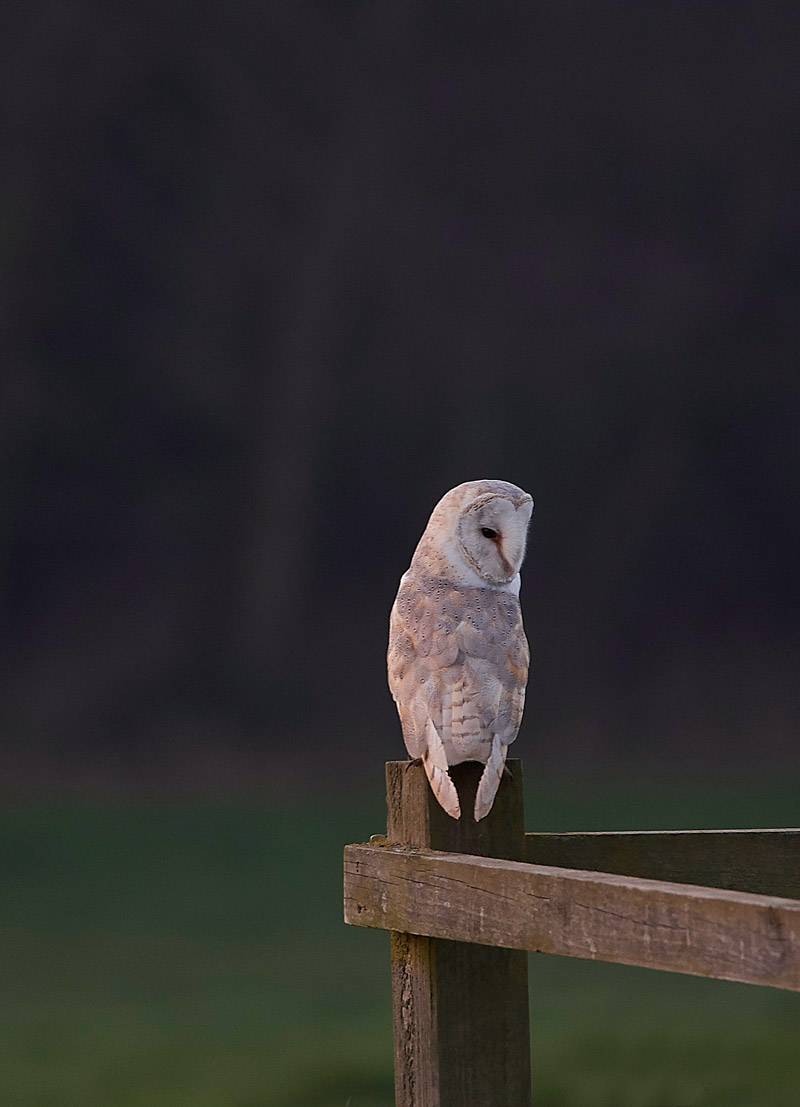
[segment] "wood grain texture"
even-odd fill
[[[526,834],[526,859],[528,863],[643,877],[656,880],[685,883],[800,899],[800,829],[777,830],[731,830]]]
[[[629,964],[685,973],[800,990],[800,901],[754,894],[486,858],[388,846],[354,845],[345,849],[345,918],[348,922],[431,937]]]
[[[396,926],[391,938],[397,1107],[529,1107],[531,1101],[527,958],[524,952],[412,934]],[[450,818],[435,801],[421,765],[391,761],[387,766],[388,839],[413,847],[431,847],[484,856],[523,858],[525,850],[521,763],[510,762],[511,775],[503,778],[491,813],[477,824],[471,814],[482,766],[468,762],[450,769],[463,812],[460,820]],[[346,898],[346,920],[362,923],[359,904]],[[371,847],[380,855],[385,847]]]
[[[508,772],[502,780],[490,815],[476,824],[472,816],[475,795],[483,767],[475,762],[466,762],[450,768],[450,775],[458,791],[463,815],[458,821],[450,817],[435,800],[421,764],[408,761],[386,762],[387,818],[387,838],[393,842],[443,851],[524,861],[526,857],[524,822],[523,776],[521,761],[509,759],[507,763]]]

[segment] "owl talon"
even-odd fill
[[[419,758],[410,759],[405,766],[405,770],[407,771],[411,768],[416,766],[420,766],[423,764],[423,760],[420,756]]]

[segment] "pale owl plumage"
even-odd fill
[[[389,618],[388,680],[400,717],[405,744],[412,758],[421,758],[435,797],[451,817],[460,818],[459,798],[447,767],[471,759],[484,764],[475,799],[474,816],[478,821],[490,811],[502,776],[508,746],[517,736],[523,711],[530,656],[519,603],[520,576],[533,504],[530,494],[502,480],[467,481],[448,492],[436,505],[401,583]]]

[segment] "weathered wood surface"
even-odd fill
[[[462,802],[462,817],[456,821],[448,815],[434,798],[421,764],[407,761],[386,762],[387,816],[387,837],[396,843],[450,852],[463,853],[522,861],[526,860],[522,763],[518,760],[508,760],[507,765],[509,772],[503,777],[490,815],[476,824],[472,816],[475,794],[482,767],[473,761],[451,767],[450,774]]]
[[[345,920],[351,923],[459,941],[608,961],[731,980],[800,990],[800,901],[608,874],[390,846],[354,845],[345,849]]]
[[[642,877],[663,881],[678,882],[800,899],[800,829],[780,830],[729,830],[526,834],[526,859],[529,863]]]
[[[518,951],[412,934],[399,925],[391,936],[395,1054],[396,1107],[530,1107],[530,1050],[526,953]],[[481,767],[469,762],[450,770],[464,813],[459,821],[451,819],[435,801],[421,765],[393,761],[386,765],[388,817],[387,837],[394,842],[467,854],[524,859],[524,822],[521,763],[510,762],[511,776],[504,778],[491,813],[477,825],[471,815]],[[381,856],[380,846],[371,848]]]

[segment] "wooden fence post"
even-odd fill
[[[527,957],[526,952],[392,932],[391,941],[395,1058],[396,1107],[530,1107],[531,1095]],[[389,841],[399,844],[518,861],[525,860],[524,816],[521,762],[509,761],[511,776],[504,777],[490,815],[476,824],[471,813],[482,766],[469,762],[450,769],[460,800],[463,815],[457,822],[446,814],[434,798],[421,765],[388,761],[386,770]]]

